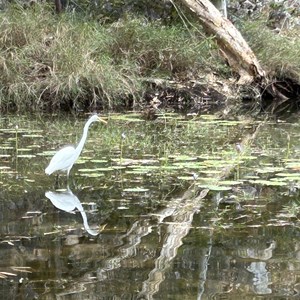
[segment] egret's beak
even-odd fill
[[[99,117],[98,116],[98,121],[101,122],[105,123],[106,125],[107,123],[107,121]]]

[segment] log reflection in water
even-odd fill
[[[159,286],[164,280],[166,271],[170,266],[172,260],[176,257],[178,249],[183,243],[182,241],[185,236],[189,233],[195,212],[198,212],[202,204],[203,199],[207,194],[209,190],[206,189],[201,191],[200,195],[196,197],[192,197],[190,190],[185,193],[181,199],[175,199],[169,203],[169,208],[173,213],[171,214],[172,222],[168,222],[167,234],[164,239],[160,255],[155,261],[155,267],[149,274],[148,279],[143,284],[142,290],[139,294],[139,298],[153,299],[153,295],[159,291]],[[202,279],[207,277],[201,271]],[[159,220],[163,221],[163,216],[160,216]],[[206,263],[203,268],[207,269]]]
[[[152,226],[147,218],[146,220],[140,220],[134,223],[129,231],[124,235],[123,235],[117,239],[122,241],[126,240],[127,241],[123,246],[119,248],[119,254],[114,257],[104,260],[104,267],[97,270],[97,278],[101,281],[109,278],[108,273],[118,269],[122,267],[121,262],[127,258],[135,256],[137,251],[136,252],[137,246],[141,243],[141,239],[147,235],[152,232]]]
[[[208,192],[208,190],[203,190],[197,198],[191,197],[190,191],[186,192],[181,198],[175,198],[168,203],[168,207],[157,212],[144,217],[134,223],[126,234],[118,237],[118,241],[114,241],[114,243],[123,244],[118,250],[118,254],[113,257],[102,260],[102,266],[96,270],[90,271],[84,275],[84,278],[92,278],[96,275],[94,283],[109,280],[113,278],[117,271],[121,269],[124,264],[126,259],[136,257],[139,251],[138,246],[142,243],[142,239],[149,235],[152,231],[154,226],[167,226],[167,235],[161,236],[162,241],[162,245],[159,257],[153,258],[155,262],[155,268],[149,273],[148,278],[143,284],[142,290],[137,297],[151,299],[153,295],[159,291],[159,286],[164,280],[164,275],[170,265],[172,260],[176,257],[178,248],[182,245],[182,240],[189,232],[193,219],[194,214],[200,209],[202,201]],[[208,249],[203,255],[204,262],[203,267],[205,271],[207,258]],[[172,222],[167,222],[161,223],[168,217],[172,218]],[[200,278],[205,278],[205,274],[201,270]],[[154,256],[155,254],[148,253],[148,258]],[[80,278],[77,283],[81,282]],[[69,292],[65,291],[64,295]]]

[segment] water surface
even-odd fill
[[[243,154],[236,150],[236,144],[248,134],[253,133],[258,124],[245,121],[224,121],[212,116],[186,117],[173,114],[162,115],[154,121],[145,121],[135,114],[108,116],[108,125],[93,124],[80,160],[74,165],[68,183],[65,176],[45,175],[44,170],[56,149],[79,140],[87,116],[75,117],[57,116],[53,117],[5,116],[0,117],[0,254],[1,295],[6,299],[275,299],[295,299],[300,296],[299,190],[300,148],[298,122],[268,122],[261,127],[259,133]],[[227,167],[232,171],[221,181],[219,176]],[[205,192],[202,197],[196,197],[201,190]]]

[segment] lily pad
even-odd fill
[[[91,159],[90,162],[95,163],[107,163],[107,160],[103,159]]]
[[[136,169],[149,171],[154,170],[160,169],[160,166],[143,166],[145,165],[141,166],[137,166],[133,165],[134,166],[128,166],[129,169]]]
[[[0,170],[4,170],[11,169],[10,167],[6,166],[0,166]]]
[[[220,181],[220,185],[226,185],[230,186],[235,185],[240,185],[244,182],[238,181],[231,180],[233,181],[227,180],[223,180],[225,181]]]
[[[287,184],[286,182],[280,181],[263,180],[262,179],[260,180],[250,180],[249,182],[253,184],[256,184],[270,186],[286,186]]]
[[[40,153],[39,153],[36,155],[43,156],[52,156],[58,151],[52,150],[50,151],[44,151]]]
[[[150,171],[147,170],[139,169],[132,169],[134,170],[129,170],[124,173],[129,174],[135,174],[139,175],[146,174]]]
[[[207,174],[220,174],[221,172],[221,170],[201,170],[200,173]]]
[[[242,155],[242,159],[245,161],[246,160],[255,160],[259,158],[257,156],[249,155]]]
[[[232,189],[233,188],[229,186],[215,185],[211,185],[207,184],[209,185],[196,185],[200,188],[206,188],[213,191],[228,191]]]
[[[184,168],[197,169],[201,169],[206,168],[202,163],[190,162],[178,162],[173,164],[175,166],[179,166]]]
[[[198,157],[199,159],[208,160],[219,160],[223,158],[220,156],[216,156],[215,154],[215,156],[211,154],[203,154]]]
[[[22,137],[35,138],[42,138],[45,136],[38,134],[23,134]]]
[[[126,206],[120,206],[116,208],[119,210],[127,210],[130,208]]]
[[[103,177],[105,175],[102,173],[83,173],[79,175],[81,176],[93,178]]]
[[[112,171],[115,170],[111,167],[105,167],[107,168],[104,167],[102,168],[98,168],[94,169],[95,171],[104,172]]]
[[[125,166],[112,166],[113,171],[114,170],[118,170],[127,169],[127,167]]]
[[[174,165],[166,165],[160,166],[160,169],[165,170],[176,170],[184,168],[184,166],[180,164],[176,165],[178,164]]]
[[[30,154],[29,154],[18,154],[17,157],[20,158],[33,158],[37,156]]]
[[[276,173],[276,176],[283,177],[296,177],[300,178],[300,174],[292,173]]]
[[[146,192],[150,190],[146,188],[137,187],[135,188],[126,188],[122,190],[125,192]]]
[[[141,120],[140,115],[136,114],[132,114],[128,115],[124,114],[126,115],[114,115],[110,117],[111,120],[120,121],[118,120],[122,121],[133,122],[137,122],[142,123],[140,122],[144,122],[146,121],[142,119]]]
[[[197,160],[197,157],[195,157],[184,155],[177,155],[179,156],[174,155],[170,155],[169,158],[174,159],[176,161],[193,161]]]
[[[270,167],[267,166],[262,168],[256,169],[256,171],[257,173],[264,174],[278,172],[284,170],[284,168],[280,167],[272,167],[274,166]]]
[[[33,150],[29,148],[28,148],[18,148],[17,151],[20,152],[28,152]]]
[[[260,177],[256,175],[247,175],[243,177],[246,179],[260,179]]]
[[[208,115],[201,115],[201,119],[206,120],[204,121],[211,120],[209,121],[214,120],[219,120],[218,116],[214,115],[206,114]]]
[[[94,173],[95,172],[112,171],[113,171],[113,168],[108,167],[108,168],[83,168],[77,170],[80,172],[86,172],[86,173],[90,172]]]
[[[177,178],[180,180],[184,180],[189,181],[193,180],[194,181],[195,180],[193,176],[178,176]]]
[[[113,158],[110,160],[118,164],[125,165],[139,165],[139,160],[132,159],[128,158],[121,158],[123,159],[117,158]]]

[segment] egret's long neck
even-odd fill
[[[89,120],[91,121],[88,121],[85,125],[83,130],[83,134],[81,139],[79,143],[76,148],[77,156],[78,158],[84,146],[87,136],[89,127],[93,121]]]

